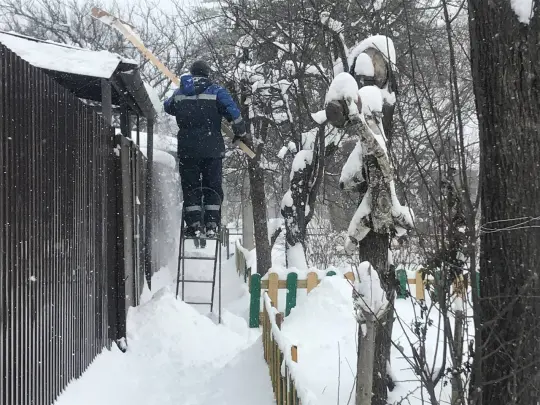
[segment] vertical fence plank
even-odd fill
[[[425,299],[425,295],[424,284],[422,278],[422,272],[417,270],[415,279],[416,281],[416,298],[419,300],[423,300]]]
[[[288,396],[287,395],[288,392],[287,375],[288,372],[286,364],[284,366],[284,374],[281,375],[282,396],[282,405],[286,405],[288,401],[287,400]]]
[[[11,174],[15,179],[14,185],[15,189],[15,205],[20,208],[16,210],[13,220],[15,224],[15,241],[14,274],[15,304],[13,308],[15,327],[14,335],[15,357],[15,376],[14,387],[15,391],[14,400],[17,405],[22,403],[22,383],[24,364],[22,359],[23,351],[22,333],[24,326],[24,321],[22,315],[22,305],[21,298],[24,293],[23,280],[23,254],[22,250],[24,241],[24,214],[21,209],[21,204],[24,200],[23,177],[24,137],[22,131],[20,118],[23,114],[21,102],[18,97],[14,97],[14,103],[12,107],[14,112],[12,119],[14,123],[12,139],[15,156],[15,172]],[[13,65],[15,67],[12,78],[15,88],[19,89],[21,84],[21,76],[18,72],[22,69],[22,63],[18,58],[14,58]]]
[[[277,309],[278,307],[278,302],[279,280],[279,275],[276,273],[270,273],[268,279],[268,294],[273,306]]]
[[[297,273],[289,273],[287,276],[287,284],[286,307],[285,314],[287,317],[290,313],[292,308],[296,307],[297,291],[297,283],[298,277]]]
[[[38,372],[37,373],[37,392],[39,405],[46,405],[46,393],[45,380],[46,368],[45,364],[46,332],[45,328],[46,322],[44,307],[46,294],[45,261],[45,244],[42,242],[37,244],[37,251],[34,253],[38,256],[37,271],[38,285],[39,287],[37,307],[37,319],[38,331],[37,335],[38,349],[38,354],[36,359]],[[36,125],[39,128],[37,133],[36,142],[37,152],[36,150],[37,164],[43,169],[37,172],[37,186],[36,195],[39,202],[36,208],[36,214],[37,226],[36,237],[44,235],[45,228],[44,213],[44,206],[40,203],[45,200],[44,192],[46,171],[47,163],[44,158],[44,145],[42,141],[43,136],[44,120],[45,114],[43,114],[44,106],[44,86],[43,73],[40,71],[36,71],[37,89],[37,105],[34,111],[35,115]]]
[[[296,345],[292,345],[294,346],[291,346],[291,357],[293,362],[297,363],[298,361],[298,350]]]
[[[31,323],[31,305],[30,307],[32,277],[31,254],[30,246],[32,242],[31,238],[32,216],[32,208],[31,204],[24,204],[22,208],[24,219],[24,226],[27,231],[22,240],[22,284],[22,320],[23,324],[22,343],[22,363],[23,361],[21,384],[21,396],[23,405],[30,405],[30,399],[29,393],[31,389],[30,372],[30,364],[31,354],[30,345]],[[31,102],[23,102],[22,121],[21,132],[23,136],[23,159],[27,160],[31,156],[32,128],[31,122],[27,117],[31,117]],[[32,163],[25,165],[23,173],[24,192],[28,200],[32,201],[31,173],[33,168]],[[24,74],[22,78],[21,89],[26,94],[30,94],[30,83],[27,79],[30,75],[30,66],[24,63],[23,68]]]
[[[397,298],[402,299],[406,298],[407,294],[408,287],[407,274],[406,270],[402,269],[396,271],[397,278],[399,283],[399,289],[398,293]]]
[[[60,201],[58,178],[59,169],[62,165],[60,150],[59,149],[63,139],[59,139],[63,131],[60,127],[59,118],[59,111],[61,107],[59,97],[59,89],[55,86],[51,86],[51,92],[50,96],[51,104],[58,106],[50,111],[51,117],[52,135],[50,139],[51,149],[54,155],[53,164],[53,171],[50,184],[52,188],[51,193],[53,201],[50,212],[51,234],[51,244],[50,257],[53,275],[53,279],[51,285],[51,310],[53,318],[51,326],[51,370],[54,374],[53,381],[53,388],[51,394],[51,398],[55,399],[56,395],[61,389],[61,372],[59,374],[61,353],[62,348],[60,340],[62,335],[61,328],[63,314],[61,310],[61,297],[59,297],[61,277],[61,266],[62,260],[60,256],[61,251],[58,246],[62,244],[59,216],[58,214],[61,210],[59,208]]]
[[[5,148],[4,146],[7,142],[7,137],[4,128],[4,121],[7,115],[5,108],[6,104],[4,87],[5,77],[4,48],[0,47],[0,142],[2,146],[0,149],[0,188],[3,192],[0,195],[0,225],[3,229],[0,233],[0,356],[3,360],[0,363],[0,403],[7,403],[5,396],[7,390],[6,386],[7,378],[6,372],[7,358],[5,351],[8,334],[7,331],[7,296],[6,292],[7,282],[6,278],[7,274],[6,260],[7,238],[7,216],[5,212],[7,205],[7,193],[3,190],[7,190],[6,173],[6,165]]]
[[[252,274],[250,280],[250,309],[249,322],[250,328],[258,328],[260,324],[259,323],[259,318],[261,298],[261,276],[258,274]]]
[[[316,273],[314,272],[309,272],[307,275],[307,293],[308,293],[315,288],[318,284],[318,277]]]

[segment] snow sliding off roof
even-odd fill
[[[32,65],[39,68],[61,72],[107,79],[111,77],[121,63],[133,68],[137,66],[137,62],[106,51],[93,51],[53,42],[40,40],[13,33],[8,33],[0,31],[0,42],[23,59]]]

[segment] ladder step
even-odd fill
[[[187,260],[216,260],[216,257],[202,256],[201,257],[197,256],[182,256],[179,258]]]
[[[179,282],[180,284],[181,282],[188,283],[213,283],[213,281],[211,280],[184,280],[180,279]]]
[[[218,237],[200,237],[188,236],[184,236],[184,239],[187,240],[193,240],[197,239],[204,240],[220,240],[220,238]]]
[[[210,302],[186,302],[188,301],[184,302],[187,304],[194,305],[212,305],[212,303]]]

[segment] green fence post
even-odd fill
[[[402,269],[396,271],[397,278],[400,286],[397,298],[402,299],[406,298],[407,297],[408,285],[408,278],[406,270]]]
[[[260,325],[259,320],[260,312],[261,290],[261,274],[252,274],[250,282],[250,307],[249,324],[250,328],[258,328]]]
[[[327,276],[335,276],[336,274],[336,272],[332,270],[330,271],[328,271],[326,275]]]
[[[286,303],[286,307],[285,316],[288,316],[290,313],[292,308],[296,307],[297,289],[297,283],[298,277],[297,273],[289,273],[287,276],[287,283],[286,281],[287,288]]]

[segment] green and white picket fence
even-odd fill
[[[298,362],[298,347],[293,345],[288,347],[284,347],[286,340],[281,335],[281,326],[284,319],[296,305],[298,289],[305,289],[308,294],[321,282],[316,272],[307,273],[306,279],[298,279],[298,274],[294,272],[288,273],[284,279],[280,279],[280,274],[273,272],[263,279],[260,274],[251,274],[242,251],[237,248],[235,252],[237,272],[249,284],[250,298],[250,306],[249,327],[254,328],[262,327],[262,337],[264,352],[264,357],[268,365],[277,405],[300,405],[301,401],[295,384],[293,370]],[[400,288],[397,298],[404,298],[408,296],[409,285],[416,285],[415,298],[419,300],[425,299],[425,285],[426,281],[422,279],[422,271],[417,271],[414,278],[409,279],[405,270],[401,269],[396,271],[396,276],[399,282]],[[284,314],[278,310],[278,302],[279,290],[286,290]],[[454,287],[454,292],[463,295],[467,289],[466,284],[462,278]],[[355,282],[355,274],[351,271],[342,275],[351,282]],[[336,276],[336,272],[328,271],[324,276]]]
[[[272,302],[267,292],[264,292],[263,297],[262,328],[262,339],[264,351],[264,357],[267,362],[277,405],[300,405],[300,401],[292,371],[298,361],[298,351],[295,345],[287,346],[281,335],[281,325],[283,321],[283,314],[279,312],[274,302]]]
[[[278,303],[278,290],[287,289],[284,316],[288,316],[293,308],[296,306],[297,293],[298,289],[306,289],[308,294],[321,282],[317,273],[313,272],[308,273],[306,279],[298,279],[297,273],[292,272],[287,274],[286,279],[280,279],[278,273],[270,273],[267,279],[263,279],[259,274],[253,274],[248,277],[249,281],[250,299],[250,311],[249,324],[251,328],[258,328],[261,324],[261,301],[262,293],[266,292],[277,309]],[[398,270],[397,275],[400,285],[400,291],[397,298],[406,298],[409,285],[416,285],[416,290],[415,297],[420,300],[425,299],[425,286],[420,272],[417,272],[415,279],[407,279],[407,274],[405,270]],[[344,274],[344,277],[354,283],[355,277],[352,271]],[[333,271],[329,271],[325,276],[334,276],[337,274]]]

